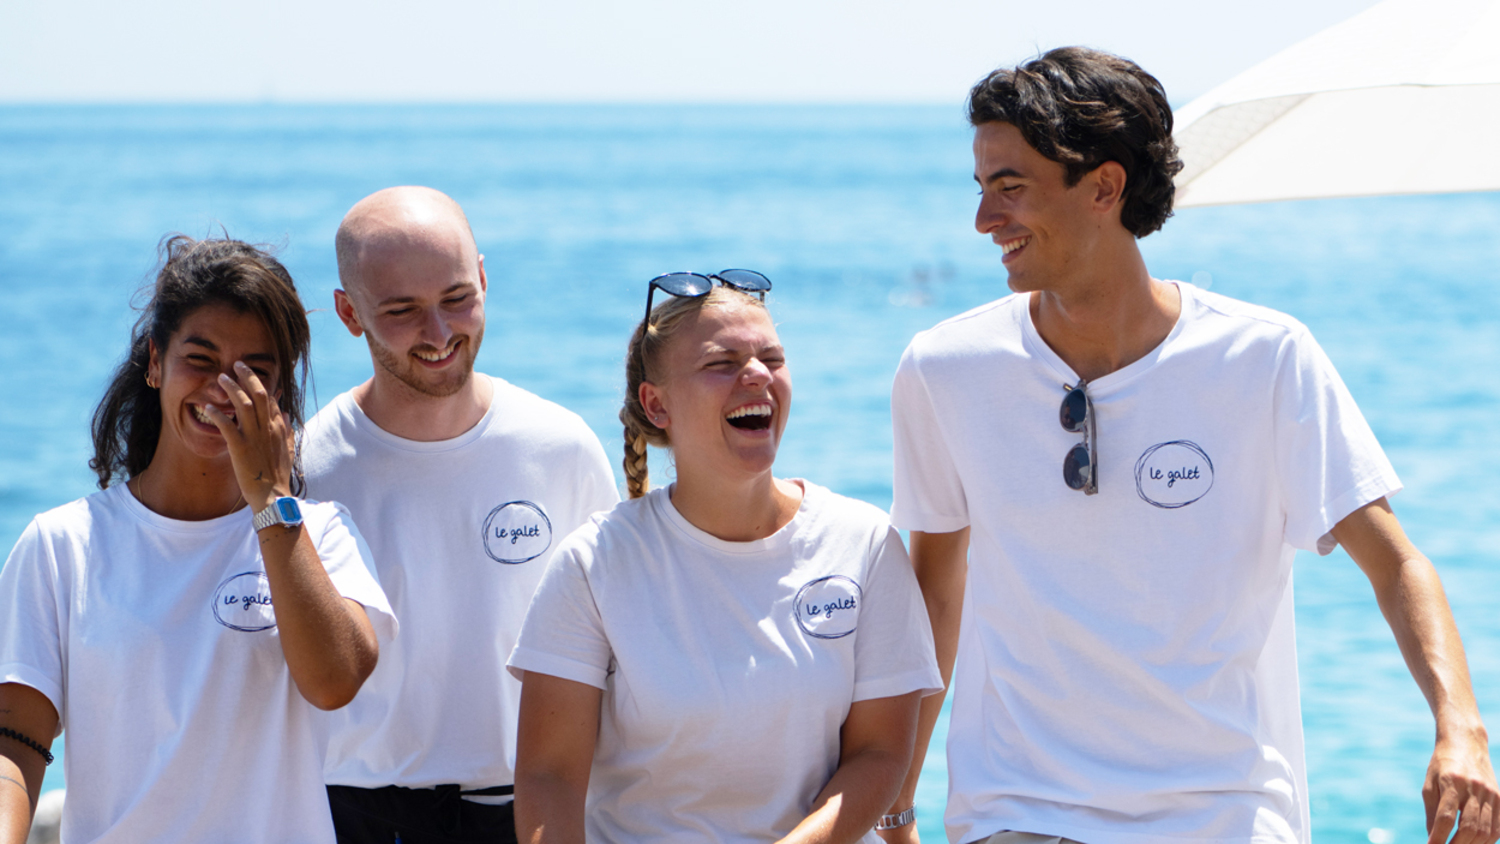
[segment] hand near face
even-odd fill
[[[294,436],[277,403],[256,374],[242,360],[234,363],[235,379],[221,373],[217,379],[235,409],[232,418],[210,404],[204,408],[204,413],[224,437],[243,497],[255,513],[265,509],[276,497],[291,495],[291,479],[294,462]]]

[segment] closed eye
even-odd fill
[[[1011,183],[1013,184],[1001,184],[996,190],[1001,193],[1007,193],[1015,191],[1023,187],[1023,185]],[[984,196],[985,190],[982,186],[981,189],[977,191],[977,195]]]

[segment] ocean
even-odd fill
[[[795,398],[777,469],[888,508],[891,497],[889,384],[902,349],[915,332],[1007,292],[999,250],[972,229],[975,202],[969,132],[958,103],[940,107],[602,106],[0,106],[0,509],[0,544],[9,549],[33,515],[94,490],[87,423],[109,372],[124,353],[133,296],[152,278],[158,240],[167,232],[229,236],[276,246],[312,309],[314,381],[309,411],[369,376],[369,358],[332,313],[334,231],[347,208],[364,195],[392,184],[425,184],[449,193],[467,209],[489,275],[488,328],[477,366],[580,412],[616,456],[624,347],[652,276],[671,270],[759,269],[775,282],[770,301],[794,374]],[[1494,729],[1500,712],[1500,570],[1500,490],[1492,480],[1500,463],[1500,193],[1340,200],[1184,210],[1141,244],[1152,272],[1288,312],[1309,325],[1341,372],[1407,486],[1392,502],[1410,535],[1440,569],[1465,640],[1477,693]],[[1433,737],[1432,719],[1358,568],[1340,550],[1326,558],[1300,554],[1295,571],[1299,655],[1314,829],[1319,842],[1417,843],[1425,839],[1420,791]],[[939,730],[917,803],[923,839],[942,842],[941,811],[947,785]],[[46,787],[63,786],[61,765],[53,765]]]

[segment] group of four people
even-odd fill
[[[62,834],[71,841],[380,842],[915,841],[915,785],[950,675],[948,836],[955,843],[1309,842],[1289,581],[1293,550],[1345,547],[1365,572],[1437,720],[1437,742],[1424,793],[1433,842],[1492,844],[1500,834],[1500,799],[1457,634],[1432,565],[1408,543],[1384,499],[1400,485],[1352,399],[1305,328],[1286,316],[1149,276],[1136,244],[1170,216],[1177,161],[1167,100],[1156,79],[1120,57],[1068,47],[986,77],[969,94],[981,231],[1001,246],[1013,293],[914,338],[894,379],[895,525],[910,531],[911,557],[881,511],[772,470],[792,399],[788,363],[763,300],[771,281],[747,269],[654,278],[626,356],[623,504],[600,442],[571,412],[472,368],[484,332],[485,265],[458,204],[429,188],[388,188],[357,203],[337,232],[339,319],[370,347],[374,376],[324,407],[298,436],[309,329],[290,277],[276,259],[237,241],[168,240],[154,295],[93,421],[99,493],[36,517],[0,574],[0,844],[24,841],[53,738],[66,726],[70,784]],[[649,490],[647,446],[671,448],[675,482]]]

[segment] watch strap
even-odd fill
[[[287,527],[291,527],[301,524],[300,506],[295,498],[285,496],[273,500],[266,508],[254,514],[252,523],[253,529],[257,532],[267,527],[278,524]],[[282,501],[292,501],[292,510],[298,514],[295,519],[288,519],[282,515]]]
[[[914,822],[916,814],[914,806],[898,813],[882,815],[875,827],[876,830],[885,830],[903,827]]]

